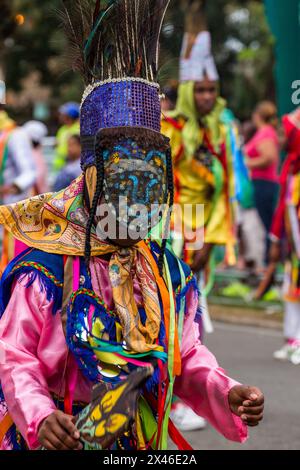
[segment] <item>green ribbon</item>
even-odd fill
[[[167,353],[158,351],[150,351],[143,353],[132,354],[128,353],[125,352],[122,346],[114,345],[109,344],[105,343],[99,339],[93,337],[93,341],[95,341],[98,345],[99,343],[99,347],[95,346],[93,346],[93,350],[103,352],[108,352],[117,353],[127,358],[142,358],[146,356],[152,356],[162,360],[165,362],[167,358]]]
[[[160,441],[159,446],[159,450],[168,450],[168,432],[169,418],[171,410],[172,401],[174,384],[175,378],[173,374],[174,364],[175,335],[176,318],[176,314],[172,282],[171,276],[169,268],[166,257],[165,256],[164,265],[167,278],[167,287],[169,292],[170,302],[170,319],[169,332],[168,355],[168,363],[169,385],[166,401],[162,426],[162,432]]]
[[[181,348],[183,334],[183,330],[185,313],[185,309],[186,301],[184,296],[182,296],[180,303],[180,309],[178,319],[178,330],[179,342]],[[179,259],[177,259],[179,269],[181,277],[181,290],[183,290],[186,286],[186,277]]]
[[[139,405],[138,403],[140,417],[141,419],[143,430],[144,435],[147,442],[149,442],[157,431],[157,422],[153,415],[152,411],[149,405],[143,396],[141,395],[139,399]],[[153,445],[156,446],[155,441],[154,439]]]

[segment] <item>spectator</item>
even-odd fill
[[[30,196],[36,180],[36,175],[30,142],[25,130],[19,127],[8,115],[5,110],[5,92],[0,97],[0,204],[9,204],[17,202]],[[0,234],[0,238],[2,245],[0,267],[0,272],[4,269],[10,260],[25,249],[25,245],[14,239],[10,232],[1,229]]]
[[[80,110],[79,103],[70,102],[65,104],[59,108],[59,118],[62,125],[57,134],[56,139],[57,142],[56,153],[54,161],[54,170],[57,172],[63,168],[65,164],[67,157],[67,152],[68,140],[71,135],[79,134],[80,130],[79,120]]]
[[[250,273],[257,273],[263,270],[265,254],[265,230],[256,208],[255,206],[253,184],[251,180],[242,175],[244,177],[240,179],[241,191],[241,195],[238,214],[239,226],[238,230],[239,240],[239,258],[238,267],[241,269],[248,269]],[[243,145],[247,145],[256,133],[256,129],[252,121],[245,121],[240,128],[240,133]],[[255,232],[253,229],[255,226]]]
[[[282,118],[282,140],[285,144],[287,155],[281,171],[280,182],[281,188],[279,202],[274,217],[270,235],[272,242],[270,254],[270,264],[265,278],[256,293],[255,298],[260,299],[269,288],[273,281],[277,263],[285,256],[286,263],[283,294],[284,298],[284,330],[285,344],[279,350],[274,353],[274,358],[283,361],[289,361],[296,365],[300,365],[300,229],[300,193],[299,189],[300,175],[300,110],[298,109]]]
[[[271,228],[272,220],[276,206],[278,195],[278,173],[280,158],[280,148],[279,139],[276,130],[278,124],[277,111],[276,105],[271,102],[264,101],[257,106],[253,114],[252,120],[257,132],[245,146],[245,153],[248,158],[247,164],[250,171],[254,189],[254,199],[256,208],[266,231],[266,259],[269,249],[269,241],[268,234]]]

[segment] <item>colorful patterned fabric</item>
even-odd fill
[[[74,292],[69,301],[68,313],[67,342],[70,349],[73,353],[80,369],[92,383],[101,383],[113,388],[127,380],[131,382],[131,374],[139,367],[147,367],[155,360],[155,374],[147,379],[146,390],[157,398],[159,384],[161,379],[157,361],[165,362],[173,350],[166,347],[165,315],[161,318],[159,330],[158,350],[147,353],[137,353],[130,349],[124,348],[124,337],[117,310],[109,310],[104,301],[97,296],[91,287],[83,259],[80,261],[80,288]],[[49,254],[30,249],[11,263],[4,275],[1,285],[1,307],[3,312],[9,300],[9,292],[14,280],[29,272],[31,280],[35,278],[34,272],[39,276],[41,283],[41,288],[45,288],[50,297],[54,295],[62,300],[63,257],[59,255]],[[192,287],[192,280],[189,268],[178,261],[168,250],[167,257],[168,269],[172,271],[172,284],[171,291],[176,291],[176,305],[181,304],[181,294],[186,295],[185,287]],[[118,448],[130,448],[143,447],[147,441],[141,437],[148,433],[139,421],[139,438],[135,436],[118,438]],[[145,328],[147,324],[146,310],[139,307],[138,314],[141,320],[141,325]],[[147,245],[151,252],[156,263],[159,248],[156,244],[152,243]],[[9,431],[17,439],[16,429],[10,419]],[[6,420],[1,420],[0,430],[6,437]],[[152,419],[155,424],[155,411],[148,406],[147,417],[151,413]],[[180,307],[176,307],[176,313],[179,319]],[[137,416],[144,412],[139,408],[139,412]],[[160,309],[163,305],[159,300]]]
[[[138,346],[134,349],[129,345],[126,339],[127,331],[122,325],[122,319],[118,314],[116,303],[114,310],[109,310],[106,304],[95,293],[92,289],[83,260],[81,260],[81,277],[85,279],[85,285],[73,293],[67,308],[67,343],[75,358],[81,372],[93,383],[106,382],[114,384],[124,380],[132,370],[139,366],[143,366],[151,360],[160,359],[165,363],[167,360],[165,323],[160,301],[159,304],[161,318],[155,347],[145,348],[145,351],[139,351]],[[146,329],[147,322],[146,311],[144,307],[139,306],[137,313],[137,320],[136,331],[133,336],[141,339],[141,345],[143,345],[142,328]]]
[[[153,374],[153,368],[138,368],[123,382],[112,388],[106,383],[96,386],[93,391],[92,403],[82,411],[77,418],[76,426],[80,431],[82,440],[85,446],[88,450],[95,449],[108,449],[120,438],[129,431],[136,419],[138,412],[138,402],[144,382]]]
[[[141,242],[135,246],[125,251],[114,245],[110,245],[99,239],[94,228],[91,238],[91,256],[98,256],[113,253],[110,270],[110,276],[113,288],[113,293],[122,325],[126,332],[125,336],[127,341],[140,352],[159,348],[155,343],[158,336],[158,326],[160,322],[160,308],[158,300],[158,294],[162,300],[164,315],[169,316],[170,307],[168,290],[148,247],[145,242]],[[82,175],[66,189],[58,194],[41,196],[9,206],[0,207],[0,221],[15,237],[28,245],[50,253],[77,256],[84,256],[85,248],[85,228],[87,216],[83,201],[84,175]],[[132,326],[137,322],[137,309],[132,294],[132,279],[129,274],[132,266],[136,269],[136,274],[139,279],[145,302],[145,308],[149,317],[146,329],[139,321],[139,330]],[[180,371],[180,362],[179,345],[176,343],[176,376]],[[151,331],[148,331],[150,325]]]
[[[48,194],[39,196],[7,206],[0,207],[0,222],[12,233],[14,237],[23,242],[28,246],[36,248],[51,253],[74,255],[84,255],[85,226],[88,216],[84,209],[83,200],[84,174],[77,178],[68,188],[56,194]],[[94,252],[97,245],[97,239],[94,231],[92,239],[92,244]],[[99,252],[103,251],[99,248]]]
[[[280,177],[280,182],[281,188],[279,201],[273,220],[271,231],[271,237],[275,240],[287,239],[288,245],[288,253],[285,269],[285,277],[284,294],[287,302],[298,302],[300,298],[300,161],[299,152],[300,132],[297,125],[297,114],[283,116],[283,125],[287,139],[287,148],[288,154],[283,165]]]

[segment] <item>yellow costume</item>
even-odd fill
[[[173,157],[176,188],[175,200],[183,209],[185,204],[196,205],[204,205],[204,217],[202,221],[204,225],[200,226],[194,210],[192,218],[190,213],[183,214],[184,225],[193,231],[204,230],[204,243],[223,245],[227,246],[228,263],[234,263],[233,247],[235,242],[233,218],[233,204],[235,188],[235,181],[233,167],[233,159],[231,149],[231,134],[237,132],[232,125],[227,124],[223,118],[225,110],[225,101],[219,97],[212,112],[202,120],[200,126],[194,100],[194,82],[190,81],[179,85],[179,96],[176,111],[164,117],[162,123],[162,132],[170,138]],[[210,156],[210,162],[197,155],[200,148],[205,149]]]

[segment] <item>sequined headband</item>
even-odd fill
[[[82,126],[86,127],[86,120],[90,120],[94,129],[94,121],[97,120],[97,126],[96,130],[110,128],[127,126],[132,127],[144,127],[159,132],[160,130],[161,109],[160,105],[159,86],[145,80],[129,78],[125,80],[112,80],[92,85],[85,92],[81,109],[81,118]]]
[[[101,82],[97,82],[87,87],[84,93],[81,108],[81,136],[85,141],[90,140],[97,134],[99,130],[125,127],[130,128],[141,128],[146,129],[160,133],[161,125],[161,111],[159,89],[159,85],[140,78],[129,78],[123,79],[114,79]],[[84,148],[82,154],[82,167],[92,163],[94,159],[94,151],[91,149]]]

